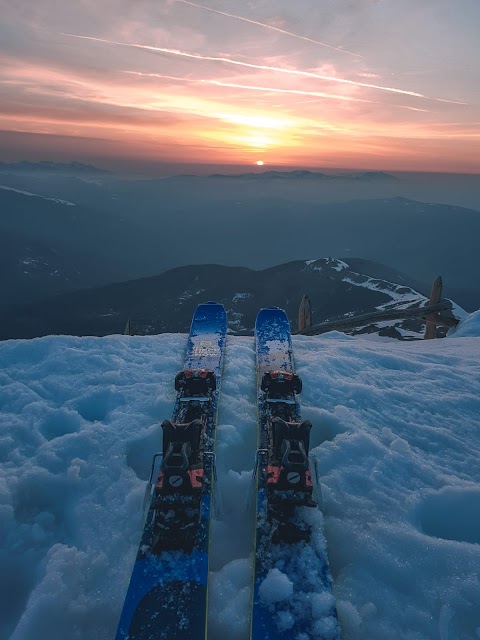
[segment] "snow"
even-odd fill
[[[349,265],[343,261],[336,259],[335,260],[336,266],[333,268],[337,271],[341,271],[349,268]]]
[[[480,310],[466,317],[446,339],[421,342],[374,341],[333,332],[316,337],[294,336],[296,364],[304,383],[302,395],[303,418],[313,421],[312,446],[323,495],[323,512],[309,511],[318,524],[317,545],[327,544],[343,640],[471,640],[480,638],[480,492],[478,466],[480,450],[480,314]],[[160,420],[171,415],[174,398],[173,377],[181,365],[187,337],[176,333],[145,337],[114,336],[103,338],[52,337],[0,343],[0,609],[0,639],[18,640],[61,638],[111,640],[114,636],[142,528],[142,503],[152,455],[161,447]],[[248,638],[252,578],[253,512],[252,472],[256,445],[256,410],[253,338],[228,337],[217,440],[218,514],[212,524],[209,626],[211,640]],[[281,602],[277,623],[280,629],[289,630],[296,605],[311,611],[315,637],[329,638],[333,622],[326,614],[331,604],[327,593],[303,593],[278,565],[268,575],[261,593],[273,606]],[[310,575],[314,569],[303,557],[297,557],[298,575]]]
[[[48,197],[22,190],[17,189],[3,185],[0,185],[0,189],[8,191],[12,191],[18,193],[32,197],[36,197],[51,201],[52,201],[58,204],[62,204],[68,206],[75,206],[75,203],[68,201],[56,198]]]
[[[454,329],[450,330],[449,335],[451,337],[476,337],[480,335],[480,309],[464,318],[460,324]]]
[[[387,306],[390,306],[392,301],[397,303],[402,301],[403,305],[396,304],[395,309],[406,308],[416,304],[428,302],[425,297],[409,287],[401,286],[384,280],[380,280],[352,272],[357,278],[345,277],[341,280],[347,283],[383,293],[392,299],[387,304],[378,305],[376,308],[383,311]]]
[[[283,573],[277,568],[273,568],[268,574],[262,583],[259,590],[260,597],[263,603],[267,604],[271,604],[291,599],[293,595],[293,584],[285,573]]]
[[[309,545],[302,541],[293,546],[279,544],[273,546],[268,550],[270,561],[276,565],[267,575],[259,589],[260,600],[272,611],[278,631],[284,630],[286,622],[296,620],[305,631],[308,637],[324,640],[335,640],[339,638],[338,625],[333,608],[334,600],[329,590],[331,578],[325,571],[323,560],[326,556],[326,542],[323,534],[324,526],[323,517],[320,511],[306,508],[299,509],[298,520],[305,522],[311,527],[312,535]]]
[[[311,270],[316,271],[322,271],[325,266],[327,266],[334,270],[338,272],[349,268],[349,265],[343,261],[338,259],[329,257],[324,259],[316,259],[306,260],[305,263],[306,267],[310,267]]]
[[[180,305],[184,300],[187,300],[191,298],[195,295],[196,296],[200,295],[203,291],[206,291],[204,289],[200,289],[195,291],[188,290],[184,291],[178,298],[178,299],[180,301]]]

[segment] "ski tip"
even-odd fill
[[[286,312],[282,309],[276,306],[271,306],[269,307],[263,308],[257,313],[255,324],[255,332],[259,331],[273,322],[282,325],[284,330],[288,330],[290,334],[290,323]]]
[[[197,308],[198,312],[202,310],[208,313],[217,313],[219,312],[226,313],[224,305],[220,303],[213,301],[201,302],[203,303],[198,304]]]
[[[265,314],[266,315],[273,313],[276,314],[282,314],[286,315],[286,314],[285,310],[279,307],[275,306],[271,306],[260,309],[257,315],[257,317]]]
[[[285,313],[285,311],[279,307],[277,306],[270,306],[268,307],[267,307],[260,309],[257,315],[261,314],[265,312],[280,312]]]

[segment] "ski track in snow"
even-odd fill
[[[466,319],[451,338],[425,342],[372,341],[335,332],[315,337],[294,336],[293,343],[298,373],[303,377],[302,416],[313,421],[312,444],[323,486],[324,526],[343,640],[474,640],[480,638],[480,495],[479,478],[480,438],[480,310]],[[181,365],[187,336],[166,333],[159,336],[90,338],[54,337],[0,343],[0,569],[0,640],[50,640],[54,637],[87,640],[112,640],[115,632],[141,534],[141,506],[152,454],[160,448],[162,419],[171,415],[175,396],[172,379]],[[252,473],[256,444],[256,410],[253,338],[228,337],[217,433],[217,460],[221,508],[212,525],[210,592],[210,640],[247,639],[252,577],[253,499]]]

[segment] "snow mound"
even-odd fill
[[[266,604],[271,604],[291,599],[293,593],[293,584],[289,579],[286,574],[282,573],[279,569],[275,568],[268,572],[268,574],[260,586],[259,591],[262,601]]]
[[[480,544],[480,486],[472,487],[446,487],[438,492],[426,496],[416,508],[416,514],[419,520],[421,530],[428,535],[443,539]]]
[[[457,338],[462,337],[480,337],[480,310],[477,310],[476,312],[469,314],[466,318],[461,321],[457,327],[449,332],[448,337],[453,337]]]
[[[479,521],[480,391],[480,311],[468,316],[455,333],[456,339],[419,342],[375,342],[334,332],[319,337],[293,336],[296,365],[303,382],[302,416],[312,421],[312,458],[322,486],[323,514],[312,509],[317,549],[328,550],[343,640],[471,640],[480,637],[480,526]],[[171,415],[175,394],[172,381],[182,362],[187,336],[165,334],[148,337],[113,336],[104,338],[53,337],[0,343],[0,607],[0,639],[5,640],[50,640],[55,637],[88,640],[112,640],[116,629],[142,530],[142,503],[152,455],[161,447],[160,421]],[[209,606],[209,640],[248,640],[253,565],[252,473],[256,447],[256,403],[253,338],[228,337],[217,438],[217,513],[212,523]],[[277,628],[287,633],[300,609],[311,617],[316,637],[327,638],[333,634],[330,597],[315,590],[315,556],[308,547],[292,561],[298,569],[293,577],[277,562],[261,590],[276,612]]]

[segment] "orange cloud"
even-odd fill
[[[431,98],[436,92],[400,88],[402,81],[382,82],[387,75],[374,72],[361,61],[354,69],[331,60],[308,65],[285,53],[244,57],[238,54],[211,55],[203,42],[197,48],[207,53],[188,53],[180,44],[175,48],[126,43],[92,36],[69,36],[67,48],[64,37],[55,43],[61,52],[68,50],[70,59],[57,55],[53,58],[4,56],[0,72],[0,87],[3,96],[0,108],[0,129],[21,133],[48,149],[47,138],[59,153],[70,151],[74,160],[77,148],[113,158],[123,155],[137,159],[222,163],[252,163],[261,152],[263,161],[276,165],[328,166],[396,169],[437,168],[455,166],[477,170],[480,165],[480,127],[475,107],[445,97]],[[360,81],[351,78],[375,79],[375,83]],[[258,21],[245,19],[245,23],[255,26]],[[275,28],[289,37],[295,34]]]

